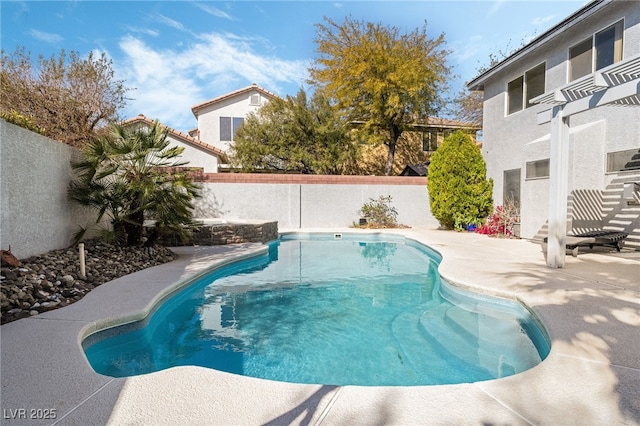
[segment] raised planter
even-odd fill
[[[164,235],[160,238],[160,242],[166,246],[193,246],[197,245],[208,246],[233,244],[242,243],[264,243],[274,240],[278,238],[278,222],[255,222],[251,221],[243,222],[226,222],[218,220],[202,220],[202,225],[194,229],[191,237],[188,241],[184,242],[174,235]]]

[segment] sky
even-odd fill
[[[402,34],[427,26],[427,36],[434,39],[443,33],[449,55],[448,62],[453,74],[447,96],[456,95],[489,61],[490,55],[500,55],[514,49],[553,26],[586,4],[585,0],[511,0],[343,1],[82,1],[21,1],[1,0],[0,5],[1,33],[0,44],[5,53],[11,53],[19,46],[24,46],[35,62],[39,54],[48,57],[61,51],[76,51],[82,56],[105,53],[113,62],[116,78],[125,81],[125,86],[135,89],[127,93],[130,98],[121,118],[126,119],[142,114],[184,133],[198,126],[190,107],[208,100],[255,83],[278,96],[295,95],[302,87],[309,92],[313,89],[308,84],[308,68],[316,57],[316,25],[324,23],[325,16],[340,24],[347,18],[398,28]]]

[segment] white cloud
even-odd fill
[[[131,117],[141,113],[151,118],[156,118],[168,126],[184,131],[194,128],[196,123],[191,111],[193,105],[254,83],[279,94],[284,86],[300,87],[306,81],[308,63],[300,60],[290,61],[262,54],[263,47],[254,50],[254,43],[263,44],[265,40],[244,38],[231,34],[208,33],[198,36],[195,42],[180,50],[163,50],[157,49],[132,36],[127,36],[120,40],[120,48],[126,57],[116,64],[118,73],[126,82],[126,86],[137,88],[130,96],[136,99],[130,102],[126,114]]]
[[[176,29],[180,30],[184,30],[184,28],[183,24],[170,18],[158,13],[154,17],[157,22],[161,23]]]
[[[34,38],[41,41],[52,44],[56,44],[61,43],[64,39],[63,37],[57,34],[44,32],[33,29],[30,31],[30,35]]]
[[[230,15],[223,11],[217,8],[211,6],[207,4],[197,3],[195,5],[202,10],[207,13],[213,16],[222,18],[230,20],[234,20],[233,19]]]
[[[146,28],[128,27],[127,29],[129,32],[143,34],[155,37],[159,36],[159,31]]]
[[[483,51],[482,36],[478,35],[474,35],[469,38],[466,42],[455,42],[452,46],[452,55],[453,59],[457,62],[463,62],[468,59],[476,56]]]

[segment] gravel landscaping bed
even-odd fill
[[[121,247],[93,240],[85,241],[85,253],[86,277],[80,277],[80,265],[79,252],[77,247],[52,251],[42,255],[21,260],[21,265],[15,268],[2,266],[0,274],[1,290],[0,297],[1,319],[2,324],[66,306],[80,299],[95,287],[122,276],[144,269],[174,260],[178,256],[167,248],[162,246],[144,247]]]

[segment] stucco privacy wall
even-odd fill
[[[399,222],[411,226],[439,226],[430,212],[425,178],[401,177],[270,175],[231,174],[205,174],[204,197],[197,201],[196,216],[201,217],[277,221],[280,228],[349,226],[358,219],[358,210],[373,197],[392,195],[392,205],[397,209]],[[68,203],[66,190],[72,175],[70,161],[78,154],[75,149],[4,121],[0,119],[0,211],[0,248],[10,249],[20,259],[68,246],[79,225],[86,226],[93,222],[93,214]]]
[[[0,204],[1,215],[0,226],[0,247],[7,250],[10,246],[13,254],[19,258],[23,258],[68,246],[78,225],[86,225],[92,221],[92,216],[78,207],[71,206],[68,201],[66,192],[71,174],[70,160],[78,153],[73,148],[17,126],[0,119],[0,175],[1,179]]]
[[[364,203],[382,196],[392,196],[392,206],[398,210],[398,222],[410,226],[439,226],[430,211],[425,177],[342,176],[226,174],[205,174],[204,197],[197,202],[196,216],[222,218],[230,220],[242,219],[278,221],[279,228],[336,227],[350,226],[359,219],[358,212]]]

